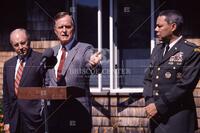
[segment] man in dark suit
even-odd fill
[[[18,55],[14,57],[5,62],[4,66],[3,77],[3,99],[4,121],[4,129],[6,133],[43,133],[42,126],[42,118],[40,115],[41,108],[41,104],[40,100],[22,100],[17,98],[18,92],[18,87],[35,87],[42,86],[42,77],[38,69],[39,64],[41,59],[41,54],[32,50],[30,46],[29,36],[26,30],[20,28],[15,30],[11,32],[10,37],[10,42],[12,46],[17,54]]]
[[[196,118],[195,105],[193,95],[193,91],[199,80],[200,74],[200,48],[193,44],[185,40],[181,34],[181,31],[183,23],[183,18],[181,14],[177,11],[173,10],[165,10],[160,13],[157,19],[155,31],[158,38],[162,43],[158,44],[154,49],[152,53],[150,65],[146,72],[144,82],[144,90],[143,94],[145,98],[146,104],[145,111],[146,109],[147,116],[150,120],[150,128],[152,133],[194,133],[196,125]]]
[[[69,97],[66,101],[51,101],[49,108],[49,132],[52,133],[62,132],[65,133],[87,133],[91,132],[92,123],[91,116],[91,102],[89,86],[89,77],[92,71],[93,72],[97,73],[101,71],[101,64],[100,66],[101,54],[98,52],[94,53],[94,49],[92,45],[86,43],[78,42],[76,41],[74,36],[75,28],[74,22],[71,16],[66,12],[59,12],[55,17],[54,22],[55,20],[54,31],[57,37],[60,42],[61,43],[53,48],[54,52],[54,56],[56,56],[58,61],[53,69],[48,70],[47,75],[47,84],[50,86],[67,86],[70,91],[72,92]]]

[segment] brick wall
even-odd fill
[[[93,120],[93,128],[92,133],[148,133],[148,124],[149,120],[146,117],[145,111],[144,108],[145,103],[144,102],[144,98],[142,98],[141,94],[108,94],[99,93],[97,94],[93,94],[92,104],[93,104],[92,110]],[[194,95],[196,106],[198,121],[198,130],[194,133],[200,133],[200,81],[197,87],[194,92]]]
[[[145,116],[144,104],[144,100],[141,96],[141,94],[135,94],[131,96],[128,94],[111,94],[107,93],[109,94],[95,94],[94,93],[92,102],[93,106],[92,108],[93,116],[93,129],[92,133],[130,133],[128,132],[140,133],[147,132],[148,123],[148,119]]]

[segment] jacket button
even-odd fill
[[[160,94],[157,92],[154,94],[157,96]]]
[[[159,76],[157,74],[156,79],[159,79]]]
[[[157,70],[160,71],[160,67],[158,67]]]
[[[155,84],[155,87],[158,87],[158,84]]]

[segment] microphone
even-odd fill
[[[46,49],[42,55],[42,58],[40,63],[40,67],[47,63],[48,59],[52,58],[54,54],[54,52],[52,48],[47,48],[49,49]]]

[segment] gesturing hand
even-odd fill
[[[101,52],[97,52],[92,55],[91,56],[89,62],[92,66],[96,66],[101,60],[102,59],[102,55]]]

